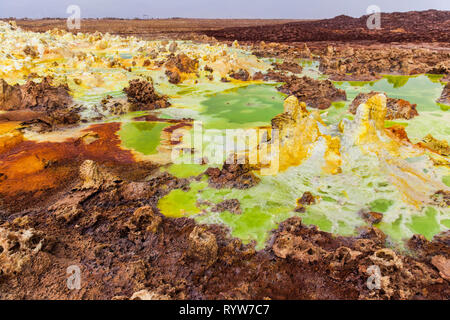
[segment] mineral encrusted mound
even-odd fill
[[[166,71],[165,73],[168,78],[168,81],[173,84],[177,84],[181,82],[181,77],[179,73],[180,72],[175,71],[167,70]]]
[[[234,79],[244,81],[248,81],[250,77],[249,73],[248,71],[243,69],[239,69],[238,71],[234,71],[229,74],[230,77]]]
[[[416,104],[412,104],[405,100],[401,99],[389,98],[388,96],[387,101],[387,111],[385,119],[389,120],[396,119],[411,119],[414,117],[419,115],[416,109]],[[373,91],[369,93],[361,93],[357,95],[350,105],[349,110],[352,114],[356,114],[357,109],[361,104],[366,102],[369,98],[379,93]]]
[[[437,101],[438,103],[447,104],[445,105],[450,105],[450,82],[448,83],[447,83],[442,92],[440,97]]]
[[[221,212],[228,211],[235,214],[240,214],[242,213],[239,200],[237,199],[227,199],[215,205],[211,210],[213,212]]]
[[[304,192],[301,198],[297,199],[297,206],[294,210],[294,211],[299,212],[305,212],[306,210],[306,206],[308,206],[316,203],[316,200],[314,196],[311,192],[307,191],[305,192]]]
[[[316,80],[305,76],[300,78],[293,76],[289,78],[285,84],[278,88],[278,90],[288,95],[293,95],[298,98],[298,100],[306,103],[310,107],[320,109],[326,109],[330,107],[332,102],[346,100],[346,94],[344,90],[336,88],[330,80]]]
[[[39,130],[44,131],[55,126],[60,125],[76,124],[80,121],[79,110],[73,106],[73,102],[67,85],[53,85],[51,78],[46,77],[40,82],[29,81],[23,85],[16,84],[10,85],[2,79],[0,79],[0,110],[9,111],[3,117],[7,119],[11,119],[25,122],[29,124],[40,124]]]
[[[275,70],[288,71],[294,73],[301,73],[303,69],[299,64],[292,61],[284,61],[281,63],[274,63],[272,64]]]
[[[254,186],[259,183],[260,179],[252,172],[250,166],[247,164],[230,164],[224,163],[222,170],[215,168],[208,168],[205,172],[209,177],[209,183],[212,187],[219,188],[227,188],[246,189]]]
[[[429,134],[423,138],[422,141],[418,142],[418,145],[429,149],[441,155],[446,157],[450,156],[450,147],[447,141],[445,140],[440,140],[435,138],[430,134]]]
[[[131,111],[146,110],[150,110],[169,107],[170,103],[167,101],[167,97],[159,95],[155,90],[152,82],[147,81],[143,80],[136,79],[129,81],[129,86],[122,90],[127,94],[128,100],[133,106]]]
[[[51,111],[69,106],[72,102],[72,98],[69,93],[69,89],[67,85],[52,86],[51,79],[46,77],[40,83],[29,81],[23,85],[10,85],[2,79],[0,79],[0,109],[6,111],[15,110],[30,109],[38,111]]]
[[[135,210],[135,211],[129,221],[129,229],[137,231],[143,230],[151,232],[156,232],[162,220],[162,218],[156,215],[150,206],[144,206]]]
[[[173,71],[174,71],[174,69],[180,72],[187,73],[195,73],[197,72],[199,63],[197,59],[193,59],[183,53],[178,54],[170,56],[166,62],[165,65],[166,69]]]
[[[0,230],[0,278],[11,276],[20,272],[24,266],[30,262],[31,257],[42,249],[44,240],[43,235],[39,232],[33,229],[23,229],[16,231],[11,230],[7,228],[1,227]]]
[[[208,231],[204,228],[200,226],[195,226],[193,230],[189,235],[188,242],[189,242],[188,251],[187,253],[189,257],[204,263],[208,266],[212,265],[217,259],[218,247],[216,238],[214,234]]]

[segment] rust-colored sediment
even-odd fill
[[[0,180],[0,194],[12,196],[18,193],[35,191],[55,188],[72,176],[78,170],[72,167],[86,159],[90,159],[101,162],[130,163],[135,162],[131,152],[120,147],[120,140],[116,133],[120,128],[120,123],[107,123],[93,125],[83,131],[95,136],[96,139],[89,143],[83,142],[83,138],[70,138],[63,142],[39,142],[27,140],[22,141],[0,154],[0,172],[7,178]]]

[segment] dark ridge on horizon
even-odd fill
[[[364,15],[358,18],[354,18],[346,15],[339,15],[333,18],[308,21],[297,21],[284,24],[249,27],[235,27],[216,30],[205,30],[204,34],[215,37],[220,40],[259,41],[284,42],[327,41],[350,41],[369,40],[385,42],[450,42],[450,11],[430,9],[422,11],[395,12],[389,13],[381,12],[381,30],[371,30],[367,28],[367,18],[371,15]]]

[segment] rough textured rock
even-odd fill
[[[170,56],[166,62],[165,65],[166,69],[173,71],[177,70],[176,71],[184,73],[195,73],[197,72],[199,63],[198,60],[190,58],[190,57],[183,53],[178,53],[180,54]]]
[[[29,81],[23,85],[10,85],[0,78],[0,109],[7,111],[12,110],[31,109],[37,111],[53,111],[57,109],[61,109],[67,107],[72,103],[72,99],[69,93],[69,89],[67,85],[63,85],[53,86],[50,78],[44,78],[41,82],[37,83],[38,82]]]
[[[104,169],[100,167],[97,163],[91,160],[85,160],[80,166],[79,170],[79,174],[82,181],[82,183],[79,188],[82,189],[91,189],[106,188],[112,185],[120,180]]]
[[[424,139],[417,144],[421,146],[429,149],[443,156],[450,156],[450,147],[447,141],[445,140],[440,140],[435,138],[430,134],[429,134],[423,138]]]
[[[316,200],[312,193],[307,191],[305,192],[304,192],[301,198],[297,199],[297,206],[295,209],[296,212],[305,212],[306,208],[304,207],[310,205],[315,204]]]
[[[228,211],[235,214],[241,214],[242,212],[240,207],[240,203],[238,199],[227,199],[215,205],[211,210],[211,211],[216,212],[221,212]]]
[[[63,125],[72,125],[80,122],[79,110],[73,104],[69,89],[67,85],[63,85],[53,86],[51,78],[44,78],[41,82],[37,83],[30,80],[23,85],[10,85],[2,79],[0,79],[0,110],[9,111],[1,116],[8,120],[24,121],[24,124],[35,127],[35,130],[42,131],[47,131]]]
[[[303,69],[299,64],[292,61],[284,61],[281,63],[274,63],[272,64],[275,70],[288,71],[294,73],[301,73]]]
[[[437,190],[431,197],[432,203],[439,206],[446,208],[446,207],[450,207],[450,191],[444,190]]]
[[[293,22],[284,24],[261,26],[257,28],[253,27],[232,27],[202,32],[219,40],[291,42],[324,41],[354,41],[371,40],[381,42],[430,42],[435,41],[450,42],[450,37],[447,32],[450,13],[448,11],[429,10],[425,11],[417,11],[386,13],[381,13],[382,28],[378,30],[369,30],[366,24],[369,16],[365,15],[358,18],[342,15],[329,19]]]
[[[234,71],[229,74],[230,77],[234,79],[244,81],[248,81],[250,77],[249,73],[248,71],[243,69],[239,69],[238,71]]]
[[[181,82],[181,77],[178,71],[174,71],[168,70],[164,73],[167,75],[168,79],[169,82],[173,84],[177,84]]]
[[[325,73],[331,75],[331,79],[336,80],[361,80],[366,81],[380,78],[379,74],[396,74],[411,75],[423,73],[440,73],[441,71],[445,74],[449,73],[442,68],[442,61],[449,58],[448,52],[443,52],[426,49],[392,48],[353,48],[352,47],[328,47],[320,58],[320,70]]]
[[[298,98],[299,101],[304,102],[310,107],[320,109],[326,109],[330,107],[332,102],[346,100],[346,94],[344,90],[336,88],[330,80],[316,80],[305,76],[300,78],[293,76],[287,80],[285,84],[278,88],[278,90],[288,95],[293,95]]]
[[[201,226],[196,226],[190,234],[188,239],[189,243],[188,251],[187,253],[189,257],[200,261],[204,263],[208,266],[212,265],[217,260],[218,248],[216,237],[211,232],[207,231]]]
[[[157,293],[155,292],[144,289],[133,293],[133,294],[130,298],[130,300],[170,300],[170,297],[166,295]]]
[[[445,87],[444,87],[440,97],[437,101],[438,102],[443,104],[450,105],[450,82],[448,82]]]
[[[152,82],[136,79],[129,82],[129,86],[122,90],[127,94],[128,100],[134,107],[129,111],[145,110],[149,110],[169,107],[171,104],[167,101],[167,97],[159,95],[155,90]]]
[[[361,233],[359,237],[349,242],[332,243],[330,235],[325,233],[319,232],[313,227],[303,226],[299,217],[293,217],[282,223],[274,238],[272,249],[275,255],[282,259],[291,259],[299,262],[299,266],[305,267],[309,264],[318,268],[322,263],[327,264],[328,276],[336,280],[354,281],[358,278],[361,285],[358,298],[363,299],[404,299],[419,298],[426,293],[422,288],[433,286],[443,286],[443,281],[429,265],[406,256],[401,256],[391,249],[382,247],[384,242],[382,235],[373,228]],[[438,262],[444,262],[440,258]],[[368,283],[373,284],[371,288]]]
[[[439,271],[440,276],[444,279],[448,281],[450,281],[450,259],[448,259],[444,257],[439,255],[440,256],[434,256],[431,260],[431,262]]]
[[[419,115],[416,109],[416,104],[412,104],[405,100],[401,99],[389,98],[388,96],[387,101],[387,111],[385,119],[389,120],[396,119],[411,119],[414,117]],[[360,104],[364,103],[371,97],[380,93],[373,91],[369,93],[362,93],[358,94],[349,106],[349,110],[352,114],[356,114],[356,111]]]
[[[378,212],[370,211],[366,210],[362,210],[358,212],[361,217],[366,221],[371,224],[376,224],[382,221],[383,217],[383,214]]]
[[[23,229],[16,231],[10,230],[0,226],[0,278],[12,276],[22,271],[23,267],[30,262],[31,257],[37,253],[42,249],[44,241],[43,235],[33,229]]]
[[[300,236],[293,235],[287,232],[281,232],[276,239],[272,247],[274,254],[278,257],[283,258],[287,258],[289,257],[295,260],[299,260],[303,263],[312,263],[317,261],[323,257],[325,253],[323,249],[316,245],[310,242],[305,240]]]
[[[209,184],[216,188],[229,188],[246,189],[255,186],[260,180],[257,176],[253,174],[249,165],[245,164],[229,164],[225,163],[222,169],[214,168],[208,168],[205,172],[209,177]]]
[[[131,230],[138,230],[136,231],[142,230],[152,232],[156,232],[162,220],[162,218],[154,213],[152,208],[149,206],[146,206],[139,208],[135,211],[130,219],[129,224]]]

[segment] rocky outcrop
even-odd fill
[[[278,90],[288,95],[294,95],[299,101],[304,102],[310,107],[320,109],[326,109],[330,107],[332,102],[346,100],[346,94],[344,90],[336,88],[330,80],[316,80],[305,76],[300,78],[293,76],[288,78],[285,84],[278,88]]]
[[[136,79],[129,82],[129,86],[122,90],[127,94],[128,100],[133,106],[130,111],[146,110],[150,110],[169,107],[170,103],[167,101],[167,97],[159,95],[155,90],[152,82],[148,81],[140,80]]]
[[[115,184],[115,182],[120,181],[120,179],[116,177],[100,166],[95,162],[91,160],[85,160],[80,166],[79,171],[79,175],[82,182],[79,187],[80,190],[87,189],[92,189],[107,188]]]
[[[298,262],[299,266],[313,265],[317,267],[323,263],[327,265],[327,272],[331,278],[338,280],[355,281],[359,279],[361,285],[359,299],[410,299],[421,294],[421,289],[426,286],[443,284],[443,279],[446,275],[448,261],[443,257],[435,258],[435,264],[441,273],[441,277],[427,264],[396,253],[391,249],[383,247],[384,239],[381,231],[373,228],[367,229],[368,233],[362,233],[357,237],[346,243],[342,242],[339,239],[331,246],[331,235],[317,231],[314,227],[308,227],[303,225],[300,218],[294,217],[282,223],[274,238],[272,249],[274,255],[282,259],[290,259]]]
[[[311,192],[305,191],[307,192],[304,192],[301,198],[297,199],[297,206],[294,210],[294,211],[299,212],[305,212],[306,210],[306,206],[308,206],[316,203],[316,199],[315,198]]]
[[[7,120],[23,121],[29,125],[39,124],[39,131],[48,130],[58,126],[75,124],[79,122],[80,118],[78,112],[79,110],[73,106],[73,102],[67,85],[52,85],[52,78],[45,78],[40,82],[29,81],[23,85],[10,85],[2,79],[0,79],[0,110],[9,111],[1,116]]]
[[[448,82],[445,87],[444,87],[440,97],[437,101],[438,103],[447,104],[445,105],[450,105],[450,82]]]
[[[292,72],[293,73],[297,73],[297,74],[301,73],[303,69],[299,64],[292,61],[284,61],[281,63],[273,63],[272,66],[273,66],[275,70],[286,71]]]
[[[217,260],[218,248],[216,238],[213,233],[206,230],[200,226],[196,226],[193,230],[189,235],[188,241],[189,243],[187,255],[192,258],[203,263],[208,267],[212,265]]]
[[[248,71],[243,69],[239,69],[238,71],[234,71],[229,74],[230,77],[234,79],[244,81],[248,81],[250,77],[249,73]]]
[[[387,104],[387,111],[385,119],[389,120],[396,119],[406,119],[408,120],[414,117],[419,115],[416,109],[416,104],[412,104],[406,100],[400,99],[390,98],[388,97],[386,102]],[[360,104],[364,103],[371,97],[380,93],[373,91],[369,93],[361,93],[357,95],[350,105],[349,110],[352,114],[356,114],[357,109]]]
[[[155,233],[157,230],[162,220],[162,218],[154,213],[153,209],[149,206],[145,206],[139,208],[135,210],[132,216],[129,221],[129,226],[131,230],[140,231],[146,231]]]
[[[450,259],[445,258],[444,256],[438,255],[439,256],[434,256],[431,260],[431,262],[439,271],[440,276],[444,279],[448,281],[450,281]]]
[[[441,140],[434,138],[431,134],[427,134],[418,144],[419,146],[424,147],[433,151],[441,155],[446,157],[450,156],[450,147],[447,141],[445,140]]]
[[[178,71],[174,70],[175,71],[168,70],[167,69],[165,73],[168,78],[168,81],[173,84],[177,84],[181,82],[181,77]]]
[[[221,212],[228,211],[234,214],[240,214],[242,213],[239,200],[237,199],[227,199],[215,205],[211,210],[213,212]]]
[[[300,44],[281,43],[275,42],[265,43],[264,41],[260,41],[252,44],[253,48],[253,54],[259,57],[275,57],[292,60],[295,59],[312,59],[313,57],[311,52],[309,48],[306,43]]]
[[[63,85],[53,86],[51,82],[51,78],[44,78],[41,82],[37,83],[38,82],[29,81],[23,85],[10,85],[2,79],[0,79],[0,109],[5,111],[16,110],[31,109],[35,111],[53,111],[57,109],[63,109],[69,106],[72,102],[72,98],[69,93],[69,89],[67,85]]]
[[[42,234],[32,229],[23,229],[15,231],[0,226],[0,278],[12,276],[21,272],[24,266],[30,263],[31,257],[36,254],[42,249],[44,242],[44,238]]]
[[[165,64],[165,66],[167,70],[176,71],[184,73],[196,73],[198,69],[199,63],[197,59],[193,59],[183,53],[178,53],[180,54],[170,56],[167,60]]]
[[[228,188],[245,189],[250,188],[256,185],[260,180],[252,171],[249,165],[245,164],[229,164],[225,163],[221,169],[217,168],[208,168],[204,173],[209,176],[209,183],[211,187],[218,188]]]
[[[366,210],[360,210],[358,213],[363,219],[371,225],[380,223],[381,222],[383,218],[383,214],[382,213]]]

